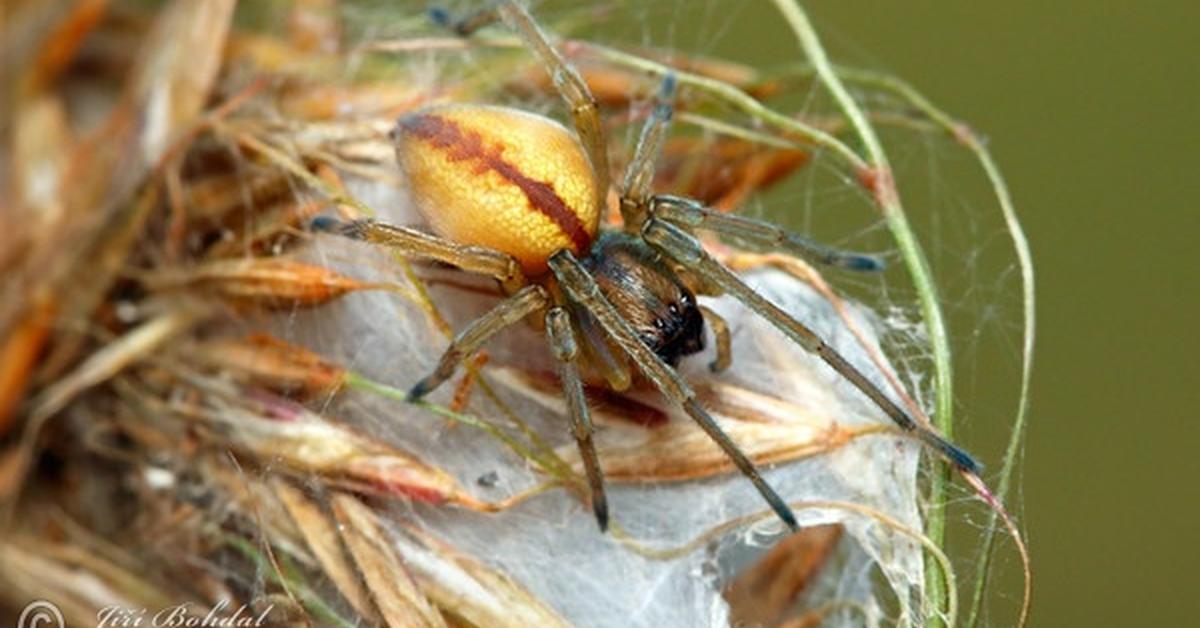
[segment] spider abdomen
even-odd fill
[[[595,180],[587,157],[575,136],[551,119],[523,111],[501,107],[459,104],[428,107],[400,117],[392,134],[398,162],[415,206],[438,233],[457,242],[490,248],[509,254],[519,262],[527,275],[535,277],[545,274],[547,257],[564,248],[584,256],[596,233],[600,218]]]

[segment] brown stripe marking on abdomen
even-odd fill
[[[416,114],[403,117],[399,122],[400,127],[405,131],[432,144],[433,146],[447,151],[451,160],[476,160],[486,169],[490,169],[521,190],[531,206],[551,220],[572,242],[577,254],[585,253],[591,241],[591,236],[577,215],[556,192],[550,184],[529,177],[512,164],[505,160],[498,149],[485,147],[482,138],[476,131],[464,131],[455,121],[430,114]]]

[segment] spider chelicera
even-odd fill
[[[398,164],[414,203],[438,234],[362,219],[347,222],[323,215],[312,222],[312,228],[394,248],[404,255],[431,259],[495,278],[508,296],[458,333],[434,370],[412,388],[408,398],[418,400],[446,381],[463,361],[501,330],[533,315],[540,316],[559,369],[571,423],[590,486],[593,511],[602,530],[607,528],[608,514],[603,478],[592,437],[593,430],[580,367],[591,369],[617,391],[630,387],[634,368],[706,430],[791,530],[798,527],[792,510],[697,400],[695,393],[674,369],[682,357],[703,350],[706,320],[719,338],[716,366],[728,365],[728,328],[715,313],[697,303],[696,295],[729,294],[766,319],[803,348],[815,354],[880,407],[899,426],[925,442],[960,469],[976,473],[977,465],[968,454],[915,420],[809,328],[761,296],[705,251],[692,232],[703,231],[729,235],[760,248],[781,250],[823,264],[861,271],[879,270],[883,264],[873,256],[833,250],[784,231],[768,223],[719,212],[690,199],[650,193],[653,170],[671,120],[674,78],[666,76],[620,187],[621,228],[600,228],[610,182],[607,144],[597,105],[583,79],[555,48],[531,16],[518,2],[502,1],[454,23],[439,11],[433,16],[464,36],[499,19],[516,32],[545,66],[570,109],[576,135],[548,118],[515,109],[480,105],[434,105],[402,116],[392,132]]]

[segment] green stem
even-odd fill
[[[1022,275],[1024,325],[1022,367],[1017,413],[1004,456],[996,496],[999,503],[1004,503],[1009,492],[1028,417],[1029,397],[1036,332],[1036,315],[1035,283],[1032,258],[1027,239],[1017,217],[1010,193],[1001,173],[990,152],[970,129],[934,105],[914,88],[897,79],[859,71],[854,73],[856,81],[866,84],[871,83],[900,95],[930,119],[940,125],[975,155],[992,186],[1012,241]],[[985,532],[973,590],[970,611],[966,624],[970,628],[978,624],[989,577],[998,525],[999,513],[992,510]]]
[[[1035,335],[1035,301],[1033,268],[1027,240],[1016,216],[1006,187],[998,169],[990,154],[976,141],[977,155],[994,186],[1020,261],[1024,290],[1024,306],[1025,328],[1023,348],[1023,363],[1018,410],[1006,449],[998,485],[997,498],[1000,503],[1005,503],[1009,492],[1026,425]],[[967,626],[971,628],[977,625],[990,572],[999,515],[994,509],[990,514],[978,567]]]
[[[1030,388],[1036,332],[1036,309],[1035,282],[1032,258],[1028,242],[1020,223],[1009,190],[991,153],[970,128],[935,105],[909,84],[897,78],[857,69],[838,67],[837,72],[846,80],[888,91],[899,96],[957,140],[976,157],[992,187],[1011,239],[1021,272],[1022,280],[1024,328],[1023,332],[1022,369],[1017,411],[1004,456],[996,495],[998,502],[1005,502],[1009,492],[1028,417]],[[966,626],[972,628],[978,624],[989,578],[1000,514],[993,511],[986,526],[972,594],[972,600]]]
[[[679,84],[714,96],[752,117],[781,130],[792,134],[819,147],[828,149],[856,170],[865,169],[868,164],[846,144],[830,133],[769,108],[742,90],[719,80],[673,68],[657,62],[615,49],[592,43],[574,42],[574,44],[587,49],[598,57],[612,63],[645,72],[657,76],[673,74]]]
[[[872,172],[862,173],[872,175],[876,200],[912,278],[919,299],[930,340],[935,373],[936,406],[935,425],[949,439],[952,435],[953,420],[952,411],[953,396],[951,351],[946,327],[930,265],[908,222],[895,186],[886,154],[875,130],[858,104],[850,95],[831,63],[807,15],[795,2],[787,0],[773,0],[790,25],[819,77],[855,130],[866,151]],[[937,546],[943,546],[945,535],[945,496],[949,469],[943,464],[932,475],[927,513],[926,533]],[[945,612],[949,606],[945,590],[948,575],[931,562],[926,578],[929,603],[939,612]],[[930,619],[940,623],[935,616]]]
[[[288,590],[294,591],[300,603],[310,615],[322,625],[336,626],[340,628],[351,628],[357,624],[343,618],[311,587],[295,572],[287,574],[276,571],[275,564],[247,539],[233,535],[223,535],[227,543],[257,565],[258,569],[278,585]]]
[[[570,478],[572,474],[570,467],[551,450],[540,453],[530,449],[497,426],[487,421],[454,411],[439,405],[425,401],[409,402],[406,392],[388,385],[370,379],[357,373],[348,372],[345,381],[348,388],[361,390],[388,398],[413,404],[450,420],[479,429],[500,441],[523,459],[534,462],[546,472],[560,479]]]

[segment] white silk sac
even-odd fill
[[[347,386],[315,409],[455,477],[461,490],[489,508],[475,508],[383,493],[369,503],[379,509],[406,567],[476,604],[519,618],[523,607],[538,606],[540,623],[595,627],[729,626],[731,610],[721,591],[784,537],[785,529],[746,478],[738,473],[688,417],[649,388],[638,388],[623,401],[601,393],[593,410],[599,456],[606,471],[611,530],[601,534],[583,493],[550,483],[556,478],[488,431],[361,387]],[[684,359],[678,369],[729,434],[758,463],[766,480],[792,505],[802,527],[841,523],[846,533],[799,600],[797,614],[824,607],[823,626],[920,623],[925,564],[919,539],[918,444],[897,432],[879,409],[824,364],[730,297],[699,299],[727,319],[732,333],[733,363],[725,372],[710,372],[715,343],[710,330],[706,350]],[[394,284],[398,289],[358,292],[319,308],[290,312],[276,320],[280,336],[307,347],[367,379],[405,391],[431,370],[450,340],[414,298],[410,276],[389,251],[331,235],[319,235],[306,254],[309,259],[363,280]],[[487,358],[460,414],[495,426],[532,451],[550,452],[583,477],[561,395],[553,388],[555,365],[540,328],[522,323],[503,332],[486,347]],[[816,331],[883,389],[893,391],[861,339],[881,361],[877,337],[886,330],[878,316],[850,302],[841,316],[827,298],[802,281],[777,270],[758,269],[742,275],[758,291]],[[458,330],[498,300],[492,283],[446,268],[414,263],[413,272],[427,280],[430,298],[452,329]],[[404,225],[420,225],[418,215],[390,185],[351,180],[350,193],[380,213],[378,219]],[[461,566],[469,562],[526,595],[515,600]],[[448,408],[466,372],[462,369],[427,401]],[[908,390],[922,391],[920,376],[906,372]],[[431,542],[419,549],[411,541],[414,532]]]

